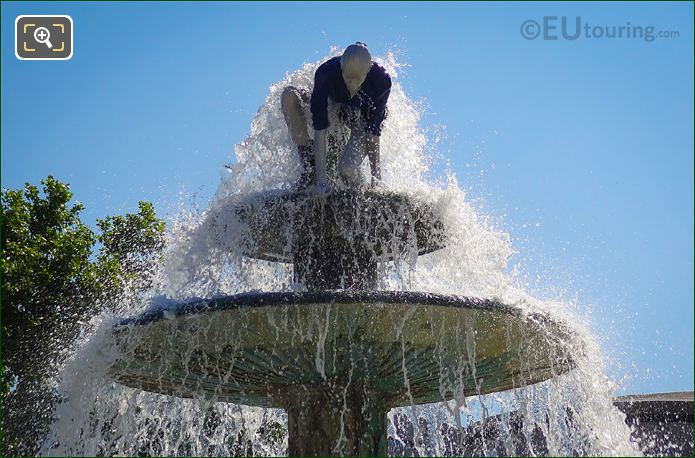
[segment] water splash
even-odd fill
[[[506,455],[633,455],[639,452],[631,445],[623,415],[611,404],[612,382],[605,377],[601,350],[583,318],[572,315],[573,308],[564,302],[539,300],[526,293],[508,266],[514,252],[509,235],[499,230],[467,200],[454,175],[450,173],[437,185],[432,185],[430,144],[420,125],[421,106],[406,96],[398,80],[401,66],[393,53],[378,61],[388,70],[394,81],[381,141],[383,180],[386,188],[430,204],[448,228],[447,248],[420,257],[385,263],[380,290],[418,291],[490,298],[570,324],[576,338],[568,344],[577,369],[542,383],[496,394],[466,397],[462,390],[449,402],[392,409],[389,413],[390,452],[396,454],[443,455],[457,454]],[[265,409],[160,395],[124,387],[110,380],[106,368],[120,352],[110,330],[119,318],[105,314],[94,321],[96,332],[88,338],[64,368],[59,384],[65,401],[58,406],[54,426],[41,452],[50,455],[282,455],[287,451],[286,414],[279,409]],[[261,191],[289,189],[299,176],[300,165],[280,110],[280,93],[286,85],[311,87],[314,70],[325,59],[304,65],[270,87],[269,94],[252,121],[249,137],[235,147],[236,162],[227,166],[228,173],[203,214],[183,213],[171,226],[165,259],[150,302],[135,301],[125,307],[124,315],[129,316],[153,309],[167,310],[180,301],[255,291],[293,291],[303,288],[294,281],[291,265],[245,258],[239,244],[244,231],[228,208]],[[457,369],[463,372],[475,367],[475,347],[470,341]],[[320,373],[324,367],[325,347],[318,345],[315,362]],[[336,136],[336,110],[328,113]]]

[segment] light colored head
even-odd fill
[[[355,95],[365,80],[371,67],[371,55],[365,43],[358,42],[347,47],[341,57],[340,62],[343,79],[351,95]]]

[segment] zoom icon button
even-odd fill
[[[16,42],[15,53],[18,59],[23,60],[66,60],[71,58],[73,53],[73,22],[70,16],[61,15],[57,16],[39,15],[19,15],[15,21],[15,32]]]

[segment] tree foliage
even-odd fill
[[[57,397],[48,384],[91,318],[106,309],[115,307],[126,290],[136,294],[149,288],[159,254],[163,246],[165,225],[155,214],[152,204],[140,201],[139,212],[122,216],[110,216],[97,221],[98,233],[83,223],[79,217],[84,207],[80,202],[70,203],[73,197],[68,185],[49,176],[42,182],[42,189],[27,183],[23,189],[2,190],[1,257],[2,287],[2,341],[2,455],[34,455],[48,426]]]

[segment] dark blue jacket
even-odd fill
[[[362,118],[365,122],[366,130],[377,136],[381,134],[381,124],[385,117],[386,104],[390,94],[391,84],[391,78],[383,67],[373,62],[370,70],[361,88],[355,96],[350,98],[349,92],[342,77],[340,62],[340,57],[334,57],[325,62],[316,70],[313,91],[311,98],[311,109],[314,130],[321,130],[329,127],[327,108],[328,97],[335,102],[346,104],[360,109]]]

